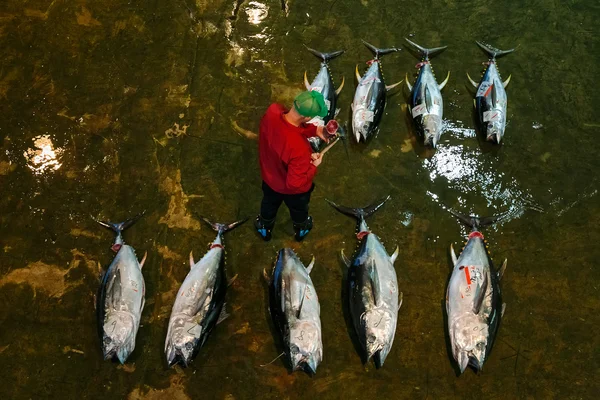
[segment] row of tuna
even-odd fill
[[[441,92],[449,80],[450,72],[441,84],[437,83],[430,59],[445,50],[448,46],[428,49],[406,39],[418,54],[421,60],[416,66],[418,70],[415,82],[411,85],[406,75],[406,84],[410,92],[408,108],[413,121],[415,129],[426,145],[436,147],[444,130],[443,117],[443,100]],[[402,81],[392,85],[386,85],[380,60],[382,56],[401,50],[397,48],[380,49],[363,41],[375,58],[367,62],[368,68],[364,75],[360,75],[356,65],[356,78],[358,83],[352,104],[352,131],[357,142],[366,141],[378,131],[386,104],[387,92],[398,86]],[[502,81],[495,60],[515,50],[513,49],[504,51],[476,42],[486,53],[489,57],[485,70],[478,84],[468,75],[469,81],[476,89],[474,104],[479,124],[478,128],[489,142],[501,143],[506,126],[507,96],[505,89],[510,80]],[[324,53],[308,48],[309,51],[322,60],[321,67],[315,79],[309,83],[305,72],[304,81],[307,90],[316,90],[323,93],[329,113],[325,118],[316,117],[312,122],[319,125],[324,124],[335,117],[339,109],[336,109],[337,97],[345,84],[343,78],[339,89],[335,89],[328,62],[344,52]]]
[[[446,298],[447,326],[454,358],[462,373],[470,364],[477,372],[481,369],[491,350],[504,311],[499,284],[506,265],[506,260],[498,272],[494,268],[480,228],[495,222],[498,218],[484,218],[466,217],[451,211],[453,215],[472,229],[466,244],[458,258],[451,246],[451,254],[454,266],[447,288]],[[394,266],[399,253],[399,248],[390,256],[376,234],[368,228],[365,219],[374,213],[388,200],[390,196],[365,208],[349,208],[330,202],[339,212],[355,217],[357,221],[356,235],[359,244],[352,260],[347,259],[342,250],[341,257],[347,267],[346,288],[347,305],[362,352],[361,357],[365,363],[372,359],[378,368],[383,365],[392,347],[402,299]],[[217,323],[226,318],[225,299],[228,283],[226,275],[223,235],[246,221],[242,220],[226,225],[204,220],[218,233],[207,252],[197,263],[190,252],[190,269],[177,294],[170,317],[164,351],[168,365],[180,364],[186,367],[196,355]],[[279,251],[272,273],[263,272],[269,283],[269,308],[274,325],[281,337],[287,362],[292,371],[302,370],[314,375],[323,357],[323,351],[319,302],[316,290],[310,276],[315,260],[305,267],[293,250],[287,248]],[[123,243],[122,232],[136,221],[140,216],[121,223],[97,222],[117,233],[112,248],[116,255],[103,277],[97,300],[98,327],[105,359],[117,359],[124,364],[134,348],[144,303],[145,287],[142,269],[146,256],[139,262],[132,247]]]

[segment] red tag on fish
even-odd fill
[[[429,61],[424,61],[417,63],[414,67],[419,69],[426,64],[429,64]]]
[[[114,245],[110,248],[116,253],[121,249],[122,245],[120,244],[112,244]]]
[[[376,60],[372,59],[374,60],[370,60],[365,63],[369,66],[371,66],[374,62],[378,61]]]
[[[210,249],[216,248],[220,248],[223,249],[224,247],[223,245],[219,244],[215,244],[217,243],[213,244],[210,247]]]
[[[365,237],[371,233],[368,231],[363,231],[358,233],[356,234],[358,235],[356,235],[359,240],[361,240]]]
[[[483,240],[484,239],[484,235],[481,232],[477,231],[473,231],[475,232],[471,232],[468,237],[470,239],[475,238],[479,238]]]

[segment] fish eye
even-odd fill
[[[186,350],[187,350],[191,351],[193,348],[193,344],[191,342],[187,342],[185,345]]]
[[[104,339],[104,343],[107,345],[111,343],[112,341],[113,340],[109,337],[105,337]]]
[[[373,335],[369,335],[367,338],[367,342],[370,344],[372,344],[376,342],[376,337]]]

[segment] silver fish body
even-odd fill
[[[97,300],[97,314],[99,335],[102,341],[102,347],[104,358],[108,360],[116,358],[123,364],[134,350],[136,338],[139,327],[145,299],[145,283],[142,273],[142,269],[145,259],[139,262],[132,247],[123,243],[121,232],[135,222],[137,218],[118,224],[97,221],[103,225],[114,230],[117,234],[113,249],[118,252],[103,277]]]
[[[510,77],[503,83],[497,66],[496,59],[515,50],[513,49],[505,51],[493,49],[478,42],[476,43],[489,55],[489,59],[481,80],[478,85],[469,76],[469,79],[476,89],[475,102],[475,107],[480,129],[485,136],[487,140],[500,144],[505,133],[506,123],[508,98],[505,89],[510,81]]]
[[[469,365],[475,370],[480,371],[492,348],[498,331],[504,308],[499,283],[502,274],[506,265],[505,262],[499,272],[495,270],[486,248],[483,235],[477,228],[496,220],[491,218],[482,224],[478,218],[459,217],[463,222],[472,221],[473,230],[470,234],[467,243],[457,259],[452,248],[452,256],[454,267],[448,284],[446,296],[446,309],[448,320],[448,330],[453,356],[462,374]]]
[[[208,223],[217,231],[217,235],[211,245],[209,250],[198,262],[194,262],[192,253],[190,253],[190,270],[179,289],[170,316],[164,350],[167,362],[169,366],[179,363],[187,367],[199,351],[218,322],[226,316],[224,309],[226,292],[228,287],[225,269],[225,254],[222,235],[245,221],[239,221],[229,225]]]
[[[400,50],[395,48],[385,49],[379,49],[363,41],[363,42],[373,53],[374,59],[370,61],[370,65],[365,74],[361,77],[358,72],[358,65],[356,71],[358,85],[355,91],[352,107],[352,129],[357,143],[361,141],[367,141],[377,131],[385,109],[387,95],[387,91],[398,85],[399,83],[386,87],[381,67],[380,56]]]
[[[306,268],[292,249],[286,248],[279,251],[270,281],[269,290],[269,308],[274,323],[283,340],[285,353],[290,363],[292,371],[303,370],[311,374],[315,374],[318,366],[321,362],[323,357],[323,351],[319,300],[313,283],[309,275],[314,265],[314,259]]]
[[[430,58],[446,49],[445,47],[430,49],[424,48],[411,41],[406,39],[410,44],[418,50],[422,58],[421,62],[417,66],[419,69],[415,83],[411,87],[407,76],[406,83],[411,91],[409,109],[414,124],[418,134],[422,137],[425,145],[436,147],[437,144],[443,131],[443,100],[441,91],[448,81],[449,76],[440,84],[437,83],[431,64]]]
[[[377,369],[383,365],[393,345],[398,317],[398,311],[402,302],[402,295],[399,291],[397,276],[393,265],[398,255],[398,248],[390,257],[376,234],[372,233],[365,222],[365,218],[375,212],[387,199],[378,204],[362,209],[353,209],[333,204],[335,208],[344,213],[358,218],[358,232],[357,237],[361,240],[359,248],[352,261],[347,260],[341,253],[348,267],[347,285],[349,298],[349,308],[352,321],[363,351],[363,359],[367,361],[373,358]]]

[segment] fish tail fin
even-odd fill
[[[306,49],[311,53],[321,60],[326,63],[335,58],[339,56],[345,52],[345,50],[341,50],[327,53],[321,52],[311,48],[305,45]]]
[[[339,205],[329,200],[325,199],[329,204],[340,212],[347,215],[355,217],[359,221],[363,220],[375,213],[378,209],[382,207],[384,203],[392,197],[388,196],[381,200],[375,202],[368,206],[364,208],[352,208],[344,206]]]
[[[120,236],[123,231],[130,227],[136,222],[144,215],[146,211],[144,211],[131,218],[128,219],[122,222],[116,223],[111,222],[107,221],[103,221],[95,219],[92,215],[92,217],[96,222],[103,226],[112,230],[119,236]]]
[[[515,51],[515,49],[503,50],[498,49],[488,45],[482,43],[476,40],[476,44],[493,60],[497,59]]]
[[[211,221],[206,218],[202,217],[202,220],[212,227],[212,229],[221,235],[227,232],[232,230],[241,225],[248,220],[248,217],[245,218],[228,224],[219,223],[213,222]]]
[[[440,47],[434,48],[427,48],[423,47],[412,41],[407,38],[404,39],[413,47],[413,48],[417,50],[420,56],[424,59],[428,60],[439,54],[444,51],[447,47],[447,46]]]
[[[401,50],[401,49],[393,47],[394,48],[388,48],[380,49],[374,46],[363,40],[362,39],[363,44],[371,51],[375,59],[379,59],[380,57],[393,52],[397,52]]]
[[[482,217],[470,216],[466,216],[452,210],[448,209],[449,212],[465,225],[469,227],[474,230],[478,230],[483,227],[491,225],[497,222],[497,221],[505,216],[505,214],[501,214],[496,216]]]

